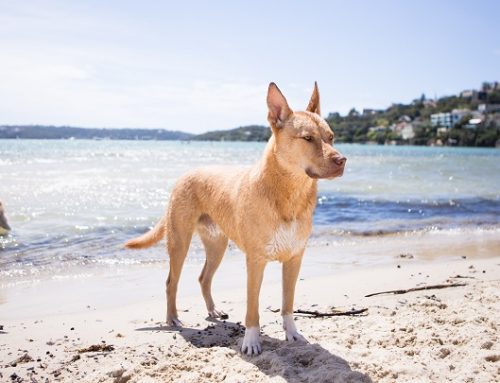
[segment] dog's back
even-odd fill
[[[229,166],[206,166],[191,171],[179,178],[172,191],[166,213],[153,229],[141,236],[130,240],[124,245],[128,248],[146,248],[156,243],[165,237],[169,226],[173,228],[180,225],[173,221],[178,221],[195,224],[198,220],[200,225],[210,224],[212,232],[215,224],[217,229],[222,231],[230,238],[235,240],[235,235],[231,235],[236,224],[235,219],[235,208],[238,204],[237,200],[241,197],[240,186],[248,176],[250,168],[245,168]],[[203,220],[199,219],[203,216]]]

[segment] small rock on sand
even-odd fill
[[[15,367],[19,364],[26,363],[34,361],[34,359],[27,353],[25,353],[25,354],[18,358],[8,364],[8,366]]]
[[[483,343],[480,348],[483,349],[490,350],[493,345],[493,342],[489,341],[486,341],[488,342]]]
[[[494,355],[489,355],[485,357],[485,360],[489,362],[496,362],[500,360],[500,355],[498,354],[492,354]]]
[[[447,357],[449,354],[450,356],[451,351],[447,348],[441,348],[439,352],[438,353],[439,358],[443,359]]]

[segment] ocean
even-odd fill
[[[156,247],[142,251],[124,250],[121,245],[128,239],[147,231],[162,216],[175,180],[189,169],[208,164],[247,166],[258,160],[265,143],[220,142],[48,140],[0,140],[0,199],[4,204],[8,220],[12,230],[8,236],[0,237],[0,279],[6,280],[44,275],[68,275],[84,266],[105,267],[157,264],[167,262],[164,248]],[[348,158],[343,178],[319,182],[318,206],[314,216],[314,228],[309,247],[328,245],[337,248],[346,243],[363,245],[370,238],[396,238],[418,242],[426,232],[452,238],[471,238],[477,242],[485,235],[500,242],[500,150],[477,148],[382,146],[343,144],[336,147]],[[201,263],[204,257],[199,241],[194,240],[187,262]],[[352,262],[352,252],[338,255],[339,262]],[[233,244],[228,251],[228,257],[241,255]]]

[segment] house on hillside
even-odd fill
[[[479,93],[475,90],[462,90],[464,91],[460,92],[459,97],[464,98],[470,98],[472,99],[477,98],[477,93]]]
[[[377,132],[375,133],[381,132],[385,132],[386,128],[385,126],[375,126],[373,127],[369,127],[368,130],[370,132]]]
[[[415,133],[413,124],[411,123],[404,123],[404,126],[401,128],[400,133],[401,136],[403,140],[409,140],[414,138],[415,137]]]
[[[478,106],[477,111],[481,113],[491,113],[500,112],[500,104],[481,104],[479,105]]]
[[[411,121],[411,120],[412,119],[407,116],[403,116],[399,119],[398,123],[394,124],[389,128],[396,133],[404,140],[409,140],[415,137],[415,132],[414,125]],[[407,117],[407,119],[406,119],[402,117]]]
[[[383,110],[375,109],[365,108],[364,110],[363,108],[362,115],[365,116],[370,116],[378,114],[383,112]]]
[[[464,128],[469,129],[475,129],[479,127],[483,124],[484,120],[483,118],[479,118],[475,117],[477,118],[471,118],[464,126]]]
[[[451,129],[453,127],[464,117],[473,113],[469,110],[465,109],[455,109],[450,112],[446,113],[441,113],[431,114],[430,119],[431,117],[431,125],[434,127],[442,127],[447,129]]]

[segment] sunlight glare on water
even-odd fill
[[[159,219],[163,212],[176,179],[190,169],[207,165],[249,166],[259,159],[265,144],[229,142],[224,143],[155,141],[100,141],[0,140],[0,198],[4,203],[12,230],[8,237],[0,237],[0,273],[7,275],[33,273],[56,267],[70,267],[75,264],[134,264],[165,262],[165,252],[154,249],[141,252],[127,252],[119,247],[124,241],[145,231]],[[314,231],[310,243],[332,241],[346,236],[461,228],[467,230],[482,227],[498,229],[500,210],[500,151],[493,149],[369,146],[362,145],[338,145],[338,149],[348,158],[344,177],[331,181],[320,181]],[[203,258],[199,244],[195,243],[190,254],[191,261]]]

